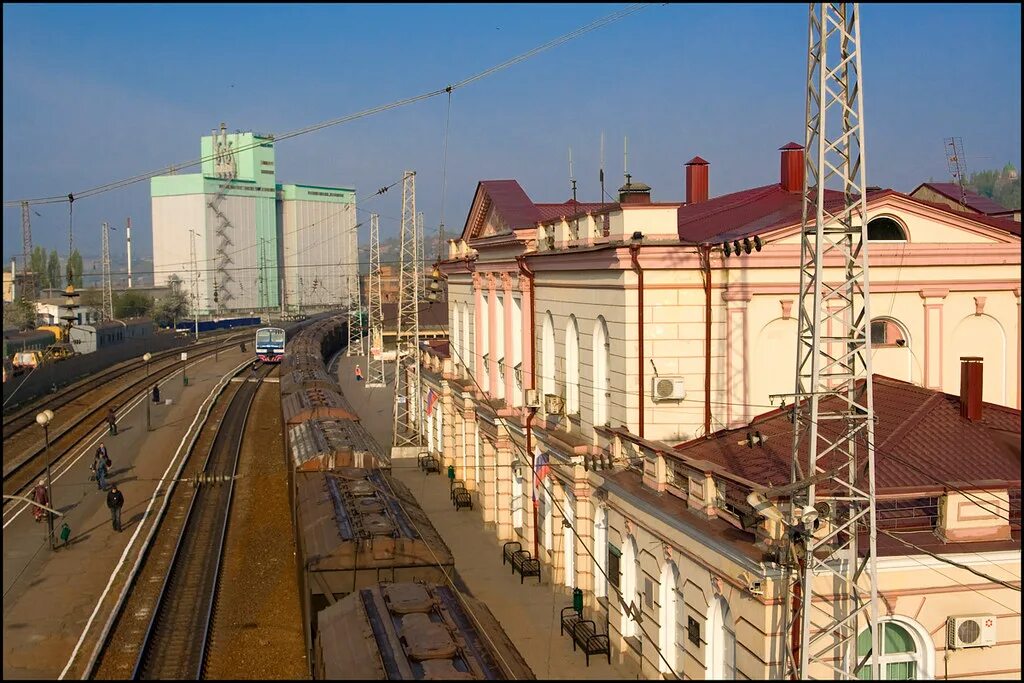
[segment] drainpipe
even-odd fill
[[[643,297],[644,293],[643,280],[643,272],[638,262],[638,255],[641,244],[635,242],[629,246],[632,268],[638,277],[638,338],[639,342],[638,355],[638,367],[639,389],[638,393],[639,403],[639,437],[644,439],[644,403],[645,399],[644,388],[644,310]]]
[[[535,273],[526,266],[525,256],[519,256],[515,258],[521,275],[529,280],[530,313],[529,356],[531,360],[531,371],[529,381],[529,388],[535,390],[537,385],[536,380],[535,327],[536,316],[535,295]],[[537,409],[533,407],[528,407],[525,422],[526,448],[531,457],[531,486],[537,486],[533,479],[536,475],[536,458],[532,445],[532,423]],[[533,507],[534,548],[532,557],[539,558],[539,541],[538,506],[536,503]]]
[[[704,387],[705,393],[704,432],[705,438],[710,438],[711,430],[711,404],[710,399],[711,385],[711,288],[710,245],[705,244],[698,247],[703,275],[705,294],[705,376]]]

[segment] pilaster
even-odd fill
[[[511,511],[512,487],[512,445],[503,424],[499,424],[495,458],[496,462],[495,473],[497,500],[497,536],[499,541],[503,542],[513,539]]]
[[[944,300],[948,293],[948,289],[922,289],[919,293],[923,301],[924,311],[924,383],[927,388],[941,391],[943,386],[942,366],[943,362],[943,308]]]

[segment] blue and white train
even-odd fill
[[[255,344],[256,357],[260,361],[266,363],[280,363],[284,354],[286,338],[286,334],[284,329],[276,327],[259,328],[256,333]]]

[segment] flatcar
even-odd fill
[[[286,339],[285,330],[281,328],[271,327],[257,329],[255,343],[256,355],[257,359],[265,363],[279,363],[283,359]]]

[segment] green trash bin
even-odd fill
[[[583,609],[583,591],[579,588],[575,588],[573,591],[573,606],[575,611],[582,617]]]

